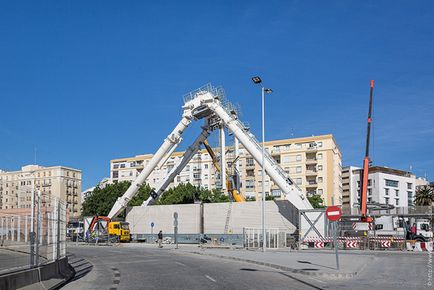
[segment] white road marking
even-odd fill
[[[180,262],[176,261],[175,262],[176,264],[187,267],[188,266]]]
[[[214,282],[216,282],[216,280],[211,277],[207,275],[205,275],[205,277]]]

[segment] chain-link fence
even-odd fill
[[[33,200],[33,208],[3,209],[0,210],[0,273],[4,273],[16,270],[34,267],[62,258],[66,256],[66,203],[49,195],[35,193]]]

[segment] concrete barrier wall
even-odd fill
[[[165,233],[173,233],[174,226],[173,225],[173,216],[174,212],[178,212],[179,218],[178,231],[180,234],[185,233],[200,233],[200,204],[186,204],[184,205],[168,205],[160,206],[156,205],[145,207],[140,207],[140,206],[128,208],[127,211],[126,220],[130,225],[131,234],[136,234],[151,233],[151,222],[155,224],[153,231],[154,234],[161,230]]]
[[[155,222],[154,233],[162,229],[164,233],[173,233],[173,213],[178,211],[178,230],[180,234],[196,234],[200,233],[201,218],[199,204],[190,204],[186,205],[173,205],[141,207],[132,207],[127,209],[126,221],[130,223],[131,234],[149,234],[151,231],[150,223]],[[237,234],[242,234],[243,228],[247,227],[256,228],[261,228],[261,202],[246,202],[242,203],[221,203],[203,204],[203,221],[204,233],[211,234],[221,234],[225,232],[226,219],[229,219],[228,233]],[[295,226],[288,219],[289,211],[284,208],[289,208],[288,201],[267,201],[265,206],[266,210],[266,227],[284,229],[290,232],[295,231]]]
[[[69,266],[67,257],[33,268],[0,275],[0,289],[5,290],[12,290],[24,287],[31,289],[55,289],[57,288],[68,280],[74,275],[74,271]],[[51,283],[46,283],[51,279],[55,280]]]

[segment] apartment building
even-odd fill
[[[306,195],[320,195],[324,201],[324,205],[341,204],[342,198],[341,161],[342,157],[333,135],[323,135],[308,137],[269,141],[265,143],[265,148],[301,189]],[[203,149],[198,152],[184,169],[176,178],[171,186],[189,182],[194,185],[203,187],[208,189],[221,188],[220,174],[216,170],[208,153]],[[247,197],[254,197],[259,201],[262,190],[261,167],[244,148],[240,146],[238,163],[241,182],[240,192]],[[151,158],[153,154],[146,154],[133,157],[114,159],[110,161],[110,174],[112,182],[127,181],[133,181],[147,164]],[[154,170],[147,180],[152,187],[156,188],[175,165],[180,161],[185,152],[174,152],[164,165]],[[270,194],[276,197],[284,198],[283,194],[267,175],[265,181],[266,195]],[[233,162],[236,157],[233,146],[227,146],[226,151],[227,168],[234,170]],[[214,151],[219,151],[217,147]]]
[[[67,202],[67,207],[72,217],[78,217],[81,213],[81,200],[80,196],[81,190],[81,181],[82,175],[80,170],[75,169],[62,166],[57,166],[47,167],[36,165],[23,166],[20,171],[0,171],[0,209],[31,208],[32,189],[33,187],[41,192],[42,199],[44,205],[51,206],[51,197],[56,197]]]
[[[421,179],[418,178],[410,172],[400,170],[386,167],[377,166],[369,167],[368,184],[368,189],[367,202],[374,204],[383,204],[392,205],[396,207],[405,207],[412,206],[415,195],[416,187],[421,184]],[[342,168],[343,198],[343,208],[350,208],[359,207],[361,186],[360,181],[360,175],[363,169],[356,167],[351,166]]]

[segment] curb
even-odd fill
[[[215,257],[225,259],[239,261],[258,265],[265,266],[293,273],[306,275],[311,276],[331,278],[347,279],[354,278],[357,274],[357,272],[349,273],[326,273],[310,272],[276,264],[265,262],[258,261],[247,259],[227,256],[207,253],[197,252],[186,252],[191,253],[199,255],[203,255]]]

